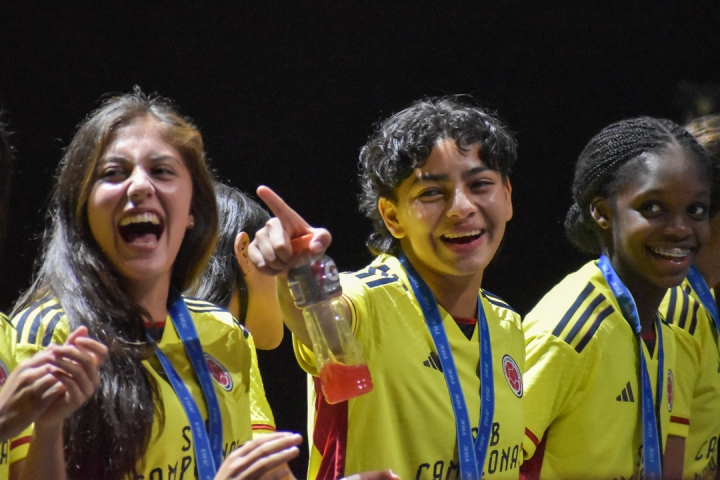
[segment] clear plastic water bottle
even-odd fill
[[[341,299],[342,289],[336,264],[328,255],[315,259],[309,263],[292,269],[288,272],[288,283],[296,305],[301,308],[311,340],[322,390],[327,402],[331,404],[338,403],[371,391],[374,386],[360,346],[351,330],[350,313],[345,302]]]

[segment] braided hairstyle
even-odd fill
[[[711,213],[716,213],[720,207],[720,168],[720,114],[710,115],[697,118],[689,122],[685,127],[696,139],[700,145],[707,153],[712,161],[713,171],[713,204],[711,209]]]
[[[476,143],[480,144],[479,155],[482,161],[491,168],[501,173],[503,180],[509,175],[510,169],[516,160],[516,141],[496,117],[481,107],[474,105],[469,97],[461,99],[455,96],[430,98],[416,102],[409,107],[383,121],[361,150],[359,159],[361,188],[360,209],[372,221],[375,230],[369,237],[367,245],[373,254],[387,253],[395,255],[400,254],[400,243],[389,232],[378,209],[378,201],[382,197],[395,201],[398,187],[417,168],[421,168],[426,162],[437,142],[446,139],[452,139],[460,150],[467,151]]]
[[[577,161],[572,189],[574,201],[567,214],[565,222],[566,233],[571,242],[582,251],[596,255],[603,252],[598,227],[590,214],[590,203],[597,197],[608,198],[616,194],[623,185],[634,176],[636,168],[620,169],[625,165],[631,166],[631,162],[639,160],[642,155],[662,151],[672,146],[678,146],[708,169],[709,176],[710,165],[707,155],[691,134],[670,120],[647,117],[641,117],[617,122],[607,127],[590,140],[581,153]],[[642,163],[638,161],[636,167],[641,169]]]

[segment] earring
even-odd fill
[[[190,229],[194,228],[194,220],[191,220],[189,227]]]

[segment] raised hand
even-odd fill
[[[0,392],[0,442],[18,435],[29,425],[42,415],[49,405],[60,398],[65,392],[65,387],[58,379],[56,375],[59,369],[53,365],[54,357],[54,352],[46,350],[21,363],[16,367],[8,378]]]
[[[260,186],[257,190],[257,194],[265,203],[275,216],[268,221],[265,226],[256,233],[255,238],[250,245],[248,253],[251,260],[260,271],[268,275],[286,274],[289,269],[306,261],[308,253],[314,255],[322,254],[329,246],[332,240],[330,233],[325,229],[311,227],[301,216],[285,203],[283,199],[266,186]],[[294,252],[291,240],[306,235],[312,235],[305,251]]]
[[[99,374],[100,366],[107,356],[107,347],[101,343],[86,336],[88,332],[86,327],[80,327],[70,334],[64,345],[53,345],[44,352],[50,354],[49,362],[52,367],[52,374],[62,386],[63,394],[57,396],[37,418],[36,425],[51,425],[60,424],[84,403],[88,400],[100,383]]]
[[[297,447],[302,441],[301,435],[284,432],[279,432],[274,434],[264,435],[246,443],[229,454],[218,471],[215,480],[293,480],[295,479],[286,462],[296,457],[300,453]]]

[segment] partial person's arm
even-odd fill
[[[664,465],[663,478],[667,480],[681,480],[683,477],[683,473],[685,446],[685,438],[683,437],[668,434],[664,456]]]
[[[52,386],[61,392],[36,419],[32,439],[25,459],[17,462],[11,466],[11,479],[29,480],[34,479],[64,480],[66,476],[63,443],[63,422],[89,399],[99,385],[99,368],[107,356],[107,348],[102,344],[87,337],[87,328],[81,327],[71,333],[64,345],[51,347],[46,350],[53,353],[52,364],[54,368],[52,372],[60,385]]]
[[[229,454],[220,468],[214,480],[296,480],[287,463],[299,454],[298,446],[302,441],[301,435],[284,432],[279,432],[251,440]],[[342,480],[400,480],[400,478],[390,470],[383,470],[352,475]]]
[[[331,243],[331,234],[325,229],[312,227],[274,192],[266,186],[260,186],[257,191],[258,196],[262,199],[275,216],[269,220],[265,226],[257,232],[249,248],[249,257],[258,270],[264,274],[276,276],[276,287],[278,299],[284,322],[295,336],[305,345],[311,347],[311,342],[300,310],[295,305],[287,285],[287,274],[290,269],[307,261],[309,256],[322,255]],[[293,251],[291,240],[308,234],[313,235],[306,251],[297,253]]]
[[[16,437],[56,400],[64,393],[59,381],[53,373],[57,370],[52,364],[55,355],[52,350],[45,350],[18,365],[11,373],[0,392],[0,442]]]
[[[286,463],[296,457],[299,453],[298,445],[303,441],[301,435],[285,432],[281,432],[261,436],[246,443],[229,454],[221,466],[214,480],[296,480]]]

